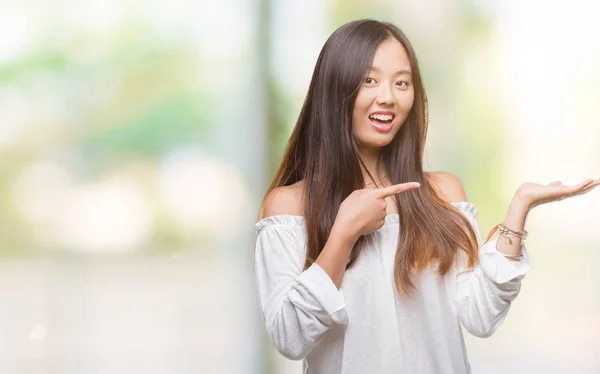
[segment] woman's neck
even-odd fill
[[[386,178],[388,174],[386,170],[384,165],[383,160],[380,156],[380,151],[367,151],[365,150],[360,152],[360,156],[365,166],[361,165],[361,169],[365,183],[372,183],[373,181],[369,175],[370,174],[377,184]]]

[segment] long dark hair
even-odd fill
[[[395,38],[404,46],[411,64],[414,91],[413,105],[404,123],[390,144],[384,147],[380,155],[393,184],[417,181],[421,183],[421,188],[396,195],[396,203],[400,217],[399,238],[394,267],[395,284],[399,293],[412,294],[415,290],[412,278],[413,271],[421,271],[432,264],[436,264],[438,274],[446,275],[455,263],[457,253],[461,250],[467,255],[467,267],[473,267],[477,260],[478,246],[476,234],[466,218],[454,207],[438,196],[433,181],[423,171],[422,160],[427,130],[427,101],[415,53],[411,44],[402,31],[392,24],[371,20],[358,20],[343,25],[329,37],[319,55],[305,101],[286,148],[282,162],[266,195],[277,187],[291,185],[303,179],[304,212],[307,240],[305,270],[315,261],[326,242],[342,201],[355,190],[365,188],[357,144],[352,131],[352,112],[358,91],[372,63],[377,47],[386,39]],[[358,240],[351,253],[347,269],[354,264],[368,238],[364,236]]]

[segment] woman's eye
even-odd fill
[[[401,81],[397,82],[398,85],[402,87],[406,87],[408,86],[408,82],[404,81]]]
[[[368,84],[371,84],[375,82],[375,80],[373,78],[367,77],[364,82]]]

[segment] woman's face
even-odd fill
[[[371,149],[380,148],[390,143],[399,130],[406,118],[413,104],[414,94],[410,62],[405,49],[401,43],[393,37],[380,44],[376,51],[371,68],[363,81],[356,98],[353,111],[352,125],[354,135],[357,140],[360,149]]]

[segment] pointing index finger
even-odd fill
[[[415,189],[420,187],[420,183],[416,182],[409,182],[407,183],[403,183],[390,186],[377,189],[376,193],[378,197],[383,198],[390,196],[410,190]]]

